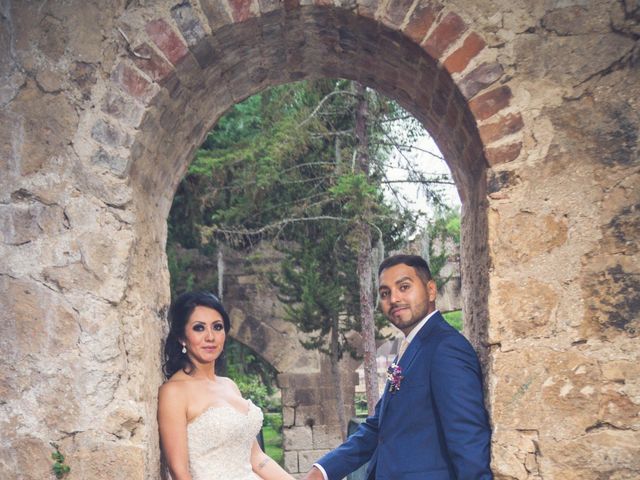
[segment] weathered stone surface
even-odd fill
[[[39,170],[49,158],[58,155],[62,155],[67,147],[69,139],[77,127],[78,123],[78,115],[69,100],[62,94],[51,95],[43,93],[33,82],[29,82],[28,86],[20,91],[20,93],[12,103],[12,109],[23,116],[22,125],[23,136],[21,144],[17,145],[20,161],[20,170],[23,175],[31,174]]]
[[[71,0],[63,2],[3,2],[0,12],[0,70],[0,318],[0,478],[48,478],[50,441],[58,439],[73,468],[70,478],[123,478],[150,480],[160,477],[155,405],[166,307],[169,299],[165,252],[166,219],[177,184],[207,130],[233,103],[274,84],[317,77],[350,77],[397,99],[433,132],[449,164],[463,200],[461,255],[465,330],[483,359],[494,431],[493,462],[497,479],[632,479],[639,475],[638,268],[638,139],[640,84],[637,66],[638,17],[635,2],[503,2],[459,0],[442,4],[429,1],[297,1],[108,2]],[[337,439],[335,393],[326,382],[328,368],[317,354],[298,351],[296,332],[277,319],[267,327],[262,317],[280,315],[267,291],[260,290],[258,270],[244,270],[244,282],[230,280],[226,298],[233,298],[234,335],[262,354],[279,370],[287,423],[302,443],[288,440],[285,462],[290,471],[302,471]],[[118,29],[123,27],[134,43],[127,45]],[[344,364],[345,383],[353,365]],[[144,62],[127,48],[151,59]]]
[[[313,448],[312,431],[310,427],[304,426],[300,427],[283,428],[283,447],[288,450],[297,449],[305,449],[309,450]]]
[[[554,320],[553,315],[557,307],[559,299],[552,286],[530,279],[525,279],[522,283],[502,282],[492,287],[492,291],[498,292],[494,295],[490,295],[489,306],[496,314],[490,328],[490,337],[492,342],[499,342],[504,338],[514,339],[527,338],[534,338],[543,334],[553,327]]]
[[[490,212],[490,222],[491,228],[495,235],[492,248],[500,251],[499,257],[505,262],[521,263],[527,261],[562,245],[568,240],[568,229],[566,220],[551,214],[539,216],[523,210],[510,218],[502,218],[498,212]]]

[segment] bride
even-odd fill
[[[168,380],[159,388],[158,419],[161,444],[173,480],[289,480],[294,479],[261,450],[256,440],[263,421],[262,411],[249,400],[244,399],[235,383],[231,379],[215,375],[215,363],[222,353],[226,335],[230,328],[229,317],[221,303],[213,294],[205,292],[184,293],[176,299],[169,312],[170,330],[165,345],[165,359],[164,372]]]

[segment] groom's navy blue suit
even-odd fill
[[[329,480],[339,480],[369,460],[367,479],[372,480],[486,480],[493,478],[490,469],[490,428],[483,400],[482,378],[477,356],[468,341],[445,321],[439,312],[435,312],[410,343],[399,363],[402,368],[404,377],[399,391],[391,392],[387,389],[376,407],[375,411],[344,444],[317,461],[324,468]]]

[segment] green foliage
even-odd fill
[[[265,420],[263,430],[262,429],[265,451],[265,453],[275,461],[283,466],[282,430],[282,414],[280,413],[265,414]]]
[[[449,281],[451,277],[443,277],[441,274],[442,269],[449,259],[450,253],[447,247],[447,243],[452,243],[458,248],[460,244],[460,213],[455,209],[445,207],[438,210],[435,218],[427,227],[426,232],[429,242],[429,265],[433,276],[439,289]]]
[[[356,393],[354,401],[355,401],[355,410],[356,416],[365,417],[368,415],[368,409],[366,395],[363,393]]]
[[[282,433],[283,421],[282,412],[274,412],[272,413],[265,413],[264,418],[264,426],[272,428],[276,433]]]
[[[244,398],[249,398],[264,411],[277,409],[281,406],[273,401],[272,397],[275,389],[275,379],[276,373],[274,369],[247,347],[228,337],[225,343],[225,368],[223,373],[231,378],[238,386]]]
[[[344,335],[360,328],[359,292],[355,261],[362,244],[357,229],[364,224],[371,226],[373,245],[381,241],[386,250],[397,249],[415,232],[416,219],[414,214],[398,202],[389,201],[385,191],[386,173],[391,152],[412,143],[422,130],[416,120],[405,120],[400,129],[397,120],[408,116],[398,105],[371,91],[365,91],[369,107],[366,126],[368,142],[363,147],[354,133],[356,107],[361,99],[351,81],[326,79],[279,86],[255,95],[236,105],[219,120],[196,155],[176,193],[169,219],[168,255],[173,293],[200,286],[201,278],[193,273],[202,262],[201,258],[184,254],[185,250],[196,249],[203,256],[214,259],[218,243],[243,250],[265,240],[278,239],[287,243],[281,272],[271,278],[286,306],[287,319],[308,335],[303,346],[328,352],[338,348],[337,356],[352,352]],[[258,404],[264,396],[254,379],[266,380],[267,376],[257,372],[233,371],[233,365],[244,365],[243,359],[229,358],[230,374]],[[369,168],[359,169],[355,160],[364,147]],[[428,197],[437,203],[437,194]]]
[[[448,323],[459,331],[462,331],[463,325],[463,319],[462,310],[454,311],[444,313],[443,316]]]
[[[61,479],[71,471],[70,467],[65,464],[65,458],[63,454],[59,451],[59,447],[55,442],[50,442],[50,445],[56,450],[50,455],[54,463],[52,467],[52,471],[57,479]]]

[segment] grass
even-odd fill
[[[282,434],[279,432],[272,426],[274,422],[265,421],[263,428],[263,436],[265,449],[265,453],[275,461],[281,465],[283,464]],[[281,413],[266,413],[264,417],[271,416],[281,416]]]
[[[448,323],[459,331],[461,331],[463,325],[462,310],[454,311],[444,313],[443,315],[445,319]]]

